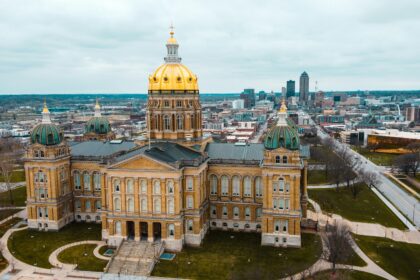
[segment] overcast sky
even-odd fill
[[[175,27],[175,35],[180,45],[179,52],[183,62],[199,77],[200,91],[204,93],[223,92],[239,92],[244,88],[252,87],[257,90],[280,91],[288,79],[298,80],[301,73],[306,70],[310,77],[310,91],[314,90],[316,80],[321,90],[420,89],[420,0],[348,0],[234,1],[228,0],[212,1],[126,1],[122,0],[106,1],[73,0],[63,1],[40,1],[0,0],[0,93],[119,93],[143,93],[147,91],[148,75],[161,64],[166,53],[165,44],[172,21]]]

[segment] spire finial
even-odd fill
[[[284,97],[282,100],[282,102],[279,112],[284,113],[288,112],[287,111],[287,108]]]
[[[49,110],[46,103],[46,98],[44,98],[44,105],[42,113],[42,123],[47,123],[45,124],[51,123],[50,115],[50,111]]]
[[[100,99],[96,98],[96,104],[94,108],[95,109],[94,116],[95,117],[101,117],[101,112],[100,110],[101,108],[99,104],[99,100]]]
[[[170,32],[171,38],[173,38],[174,32],[174,27],[172,21],[171,24],[169,28],[170,28]]]

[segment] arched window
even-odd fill
[[[279,199],[279,209],[282,210],[284,209],[284,199]]]
[[[280,156],[276,156],[275,159],[275,163],[281,163],[281,159]]]
[[[290,200],[289,199],[285,199],[285,209],[288,210],[290,206]]]
[[[190,117],[190,125],[191,129],[194,129],[195,127],[195,118],[194,114],[191,114]]]
[[[238,207],[234,207],[233,210],[234,218],[239,218],[239,208]]]
[[[215,175],[211,175],[210,178],[211,190],[211,194],[217,194],[217,184],[218,184],[217,180],[217,176]]]
[[[90,174],[88,172],[84,172],[84,176],[83,178],[84,184],[84,188],[86,191],[90,191],[91,189]]]
[[[141,179],[140,182],[140,190],[142,194],[146,194],[147,192],[147,181],[145,179]]]
[[[174,224],[169,224],[168,227],[168,237],[174,237],[175,233],[175,229]]]
[[[134,212],[134,202],[133,198],[128,198],[127,201],[127,211],[130,212]]]
[[[167,184],[167,194],[172,195],[170,194],[174,194],[174,184],[172,180],[168,180],[166,184]]]
[[[256,217],[259,218],[260,218],[262,213],[262,209],[261,208],[257,208],[256,211]]]
[[[223,216],[226,217],[228,214],[227,206],[223,206],[222,211]]]
[[[91,211],[91,203],[88,199],[86,202],[85,200],[85,211],[87,211],[87,212]]]
[[[192,209],[193,207],[193,198],[190,194],[188,197],[187,195],[187,207],[188,209]]]
[[[281,225],[279,224],[281,224],[280,221],[276,220],[275,222],[274,229],[275,232],[279,232],[280,230]]]
[[[121,202],[120,197],[119,199],[118,197],[114,199],[114,210],[117,211],[121,211]]]
[[[283,156],[283,162],[285,165],[288,161],[288,160],[287,156]]]
[[[193,178],[190,176],[189,175],[186,179],[186,185],[187,191],[193,191]]]
[[[288,220],[285,220],[283,223],[283,229],[282,227],[283,232],[287,232],[288,230]]]
[[[251,178],[248,176],[247,175],[244,179],[244,196],[249,197],[251,197],[252,193],[251,195]]]
[[[81,188],[81,182],[80,175],[79,171],[74,171],[74,186],[76,190],[80,190]]]
[[[75,203],[75,208],[77,209],[81,209],[81,201],[80,200],[76,200]]]
[[[129,179],[127,180],[126,193],[129,194],[133,194],[134,192],[134,183],[133,179]]]
[[[113,182],[113,186],[114,192],[120,192],[120,181],[119,179],[115,179]]]
[[[232,181],[232,195],[235,196],[239,196],[240,194],[240,180],[238,176],[233,176]]]
[[[161,211],[161,202],[160,198],[155,198],[153,202],[154,202],[154,206],[153,208],[155,213],[160,213]]]
[[[228,177],[225,175],[224,174],[221,178],[222,192],[223,197],[228,195]]]
[[[117,235],[121,235],[121,223],[120,221],[116,221],[115,224],[115,234]]]
[[[153,189],[154,194],[160,194],[160,189],[161,189],[160,185],[160,181],[159,180],[155,180],[154,182]]]
[[[285,182],[283,178],[280,178],[279,181],[279,191],[282,192],[284,191]]]
[[[101,209],[101,201],[99,200],[98,199],[95,203],[96,209],[99,210]]]
[[[100,191],[101,189],[101,182],[100,173],[96,172],[93,174],[94,186],[95,191]]]
[[[168,115],[164,115],[164,128],[165,130],[169,130],[171,129],[170,118]]]
[[[146,198],[142,198],[141,201],[141,211],[143,212],[147,212],[147,206],[148,208],[147,204],[147,200]]]
[[[168,199],[168,204],[167,209],[168,207],[168,212],[169,214],[173,214],[174,212],[174,202],[172,198],[170,199]]]
[[[255,182],[255,187],[256,197],[262,197],[262,181],[261,177],[257,176],[259,177],[256,177]]]
[[[216,206],[212,205],[211,206],[210,213],[212,217],[216,217],[217,215],[217,210]]]
[[[183,128],[183,116],[181,115],[177,115],[177,129],[182,130]]]
[[[246,207],[245,210],[245,216],[246,218],[250,218],[251,212],[250,208],[248,207]]]
[[[193,230],[193,220],[187,220],[187,230],[188,232],[192,232]]]
[[[287,193],[290,191],[290,184],[288,183],[285,184],[285,189]]]

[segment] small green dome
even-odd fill
[[[63,138],[63,134],[58,126],[51,124],[42,123],[42,124],[37,125],[31,132],[31,143],[33,144],[38,143],[44,145],[50,146],[59,144],[62,142]]]
[[[106,134],[110,132],[111,131],[111,127],[109,121],[104,117],[93,117],[86,123],[85,128],[86,133]]]
[[[271,129],[267,134],[264,141],[264,145],[266,149],[276,149],[282,147],[291,150],[298,150],[300,145],[299,137],[296,126],[293,121],[287,119],[287,126],[276,126]]]

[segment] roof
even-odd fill
[[[42,123],[36,126],[35,126],[31,132],[31,140],[32,144],[37,143],[48,146],[55,145],[56,145],[62,142],[63,138],[63,134],[60,128],[57,126],[51,123]]]
[[[76,143],[74,142],[70,144],[71,156],[74,157],[95,157],[99,158],[108,156],[113,155],[116,153],[127,151],[132,149],[137,146],[134,142],[130,141],[123,141],[120,143],[110,143],[109,141],[105,142],[99,141],[83,141],[85,142]]]
[[[207,152],[211,160],[224,160],[247,161],[259,161],[263,160],[264,154],[264,144],[260,143],[252,143],[244,145],[241,145],[229,143],[209,143],[206,147],[205,151]]]
[[[207,159],[201,152],[183,146],[176,143],[170,142],[157,142],[151,144],[151,149],[147,146],[138,147],[138,148],[131,151],[115,158],[114,164],[125,160],[138,155],[143,154],[156,160],[181,167],[184,166],[197,166],[203,162]]]

